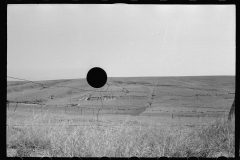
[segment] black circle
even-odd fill
[[[101,68],[97,67],[93,67],[95,68],[90,69],[87,74],[87,80],[88,84],[94,88],[100,88],[106,84],[107,80],[107,75],[105,71]]]

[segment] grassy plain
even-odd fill
[[[109,78],[108,81],[111,86],[104,86],[102,94],[103,97],[108,95],[109,99],[104,100],[96,99],[83,100],[89,92],[77,89],[86,89],[93,90],[84,79],[72,80],[64,80],[42,81],[38,83],[48,84],[49,88],[44,88],[40,85],[34,84],[30,82],[8,82],[7,93],[7,99],[20,102],[26,100],[29,104],[18,103],[15,111],[16,103],[10,103],[7,113],[7,156],[17,156],[80,157],[101,157],[105,156],[112,157],[130,157],[134,156],[143,157],[160,157],[164,156],[175,157],[188,157],[192,156],[201,157],[219,157],[220,155],[233,157],[235,148],[235,124],[234,119],[228,123],[226,119],[235,95],[235,82],[234,77],[228,76],[203,76],[201,77],[159,77]],[[96,92],[90,97],[99,97],[101,92]],[[123,91],[123,86],[130,92],[126,95]],[[76,104],[80,104],[77,106],[69,106],[69,103]],[[32,104],[39,101],[42,105]],[[49,98],[51,95],[55,95],[53,99]],[[71,97],[68,91],[72,92]]]

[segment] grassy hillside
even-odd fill
[[[159,157],[163,156],[178,157],[188,157],[192,156],[201,157],[205,157],[234,156],[235,142],[235,125],[234,118],[231,122],[227,122],[226,118],[229,111],[235,95],[235,77],[231,76],[203,76],[199,77],[141,77],[119,78],[108,78],[108,84],[102,88],[102,92],[89,86],[85,79],[40,81],[36,83],[28,82],[8,82],[7,91],[7,100],[17,101],[26,103],[10,103],[7,112],[7,152],[8,156],[35,156],[72,157],[77,156],[81,157],[88,156],[101,157],[105,156],[114,157],[130,157],[134,156],[147,157]],[[91,92],[92,89],[97,92]]]
[[[151,114],[152,109],[156,115],[156,110],[194,110],[195,108],[208,110],[217,109],[229,109],[235,95],[235,78],[232,76],[201,76],[199,77],[141,77],[119,78],[108,78],[108,85],[106,85],[102,88],[103,92],[95,92],[91,94],[91,90],[100,91],[100,89],[95,89],[89,86],[85,79],[61,80],[42,81],[36,82],[44,85],[42,85],[30,82],[8,82],[7,93],[7,99],[17,101],[27,101],[30,103],[41,102],[45,105],[66,105],[70,103],[78,104],[84,107],[92,106],[101,107],[101,102],[100,95],[102,95],[103,101],[103,105],[107,108],[120,106],[123,108],[146,108],[141,112],[144,114]],[[129,91],[127,94],[123,91]],[[151,97],[154,91],[154,97]],[[148,102],[152,102],[150,106]],[[87,96],[90,99],[86,100]]]

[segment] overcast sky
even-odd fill
[[[13,5],[9,4],[7,10],[7,75],[9,76],[31,80],[44,80],[85,78],[89,69],[93,67],[102,67],[107,73],[108,77],[130,77],[153,76],[190,76],[213,75],[235,75],[236,58],[235,48],[236,18],[235,5],[130,5],[124,4],[94,5],[32,4]]]

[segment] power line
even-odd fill
[[[97,92],[99,92],[99,90],[91,90],[83,89],[72,87],[59,85],[55,84],[54,87],[63,87],[77,90],[81,91],[84,91],[91,92],[84,95],[82,96],[85,97],[90,96]],[[40,85],[44,88],[48,88],[53,86],[50,85],[41,83],[25,79],[21,78],[14,77],[10,76],[6,76],[9,78],[12,78],[13,79],[25,81]],[[108,87],[106,91],[102,91],[102,88],[100,94],[103,92],[109,92],[108,89],[110,85],[107,82]],[[125,89],[127,91],[126,94],[130,92],[128,90],[123,87],[119,86],[119,87],[123,88],[123,92],[124,90]],[[23,103],[20,101],[14,101],[17,103]],[[101,101],[102,106],[103,108],[103,104]],[[13,102],[12,99],[11,101]]]
[[[146,93],[148,92],[134,91],[130,91],[124,87],[121,86],[116,84],[111,84],[107,83],[108,87],[106,91],[100,91],[103,92],[125,92],[125,95],[130,92],[137,92],[142,93]],[[73,89],[81,91],[89,91],[91,92],[83,96],[85,96],[91,94],[95,92],[99,92],[99,90],[92,90],[82,89],[73,87],[58,85],[56,84],[53,86],[58,87],[63,87],[71,89]],[[37,82],[25,79],[19,78],[8,76],[6,77],[19,80],[21,80],[33,83],[40,85],[44,86],[42,87],[46,86],[46,88],[52,87],[51,85],[45,84],[44,84]],[[110,85],[114,85],[119,87],[122,88],[122,91],[108,91],[108,89]],[[114,83],[113,81],[112,83]]]
[[[20,80],[27,81],[33,83],[43,85],[47,85],[45,84],[44,84],[32,81],[20,78],[13,77],[7,76],[9,78]]]
[[[51,85],[39,83],[34,81],[30,81],[30,80],[19,78],[7,76],[9,78],[20,80],[27,81],[33,83],[38,84],[43,86],[52,87]],[[55,84],[54,86],[59,87],[63,87],[67,88],[74,89],[82,91],[96,91],[94,90],[80,89],[78,88],[66,86],[59,85]]]

